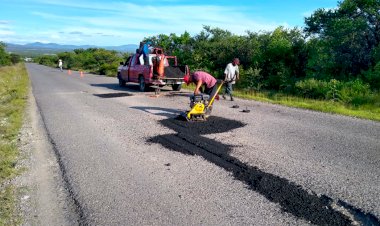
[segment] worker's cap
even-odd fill
[[[190,76],[189,75],[185,75],[184,78],[184,82],[188,85],[190,82]]]

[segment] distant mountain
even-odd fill
[[[109,50],[114,50],[122,52],[128,52],[135,53],[136,49],[140,47],[139,46],[134,44],[126,44],[128,45],[114,46],[109,46],[101,47],[106,49]]]
[[[6,43],[6,51],[22,55],[33,56],[43,54],[55,54],[60,52],[71,51],[75,49],[79,49],[84,48],[82,49],[95,48],[103,48],[109,50],[114,50],[120,52],[135,52],[139,45],[131,44],[124,45],[118,46],[106,46],[84,45],[62,45],[54,43],[46,43],[36,42],[22,45],[9,43]]]

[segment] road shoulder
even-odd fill
[[[25,114],[23,126],[20,135],[19,140],[21,157],[17,167],[25,169],[23,173],[14,180],[19,194],[19,211],[24,225],[77,225],[77,219],[74,206],[70,200],[64,185],[60,171],[59,165],[52,146],[49,140],[40,114],[34,97],[31,90],[30,91]]]

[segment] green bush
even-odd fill
[[[239,68],[240,76],[240,80],[237,84],[238,88],[242,88],[248,91],[253,91],[257,92],[261,90],[264,85],[263,82],[263,77],[260,72],[261,72],[261,69],[256,69],[258,68],[252,69],[254,68],[249,68],[246,70],[245,70],[241,67]]]
[[[11,60],[10,56],[5,50],[6,45],[2,42],[0,40],[0,66],[4,66],[11,65]]]
[[[369,83],[372,89],[377,90],[379,91],[380,89],[380,61],[379,61],[372,70],[366,71],[368,72],[363,73],[364,80],[368,83]]]
[[[330,100],[337,101],[341,100],[340,90],[342,89],[343,83],[335,79],[331,79],[328,83],[328,87],[329,89],[327,93],[326,94],[325,99]]]
[[[10,59],[13,65],[18,63],[21,62],[21,56],[13,53],[10,54]]]
[[[52,67],[57,67],[58,63],[58,59],[62,59],[63,63],[63,67],[67,69],[78,70],[83,70],[92,73],[96,74],[100,74],[108,76],[116,76],[117,72],[117,68],[119,64],[119,62],[123,60],[121,55],[115,51],[111,51],[103,49],[93,48],[87,49],[76,49],[72,52],[63,52],[56,55],[46,55],[38,57],[37,62],[40,64],[46,65]]]
[[[55,55],[45,55],[38,57],[36,60],[37,63],[48,66],[53,67],[57,67],[58,65],[58,57]]]
[[[324,81],[317,80],[313,78],[304,80],[295,83],[296,92],[300,95],[307,98],[324,99],[325,99],[330,89],[328,83]]]
[[[344,103],[349,105],[358,106],[370,103],[373,103],[374,99],[369,84],[365,83],[361,80],[357,79],[353,81],[343,82],[333,79],[328,82],[314,79],[309,79],[296,82],[295,86],[298,93],[300,95],[307,98],[322,99],[337,101],[340,101]]]
[[[344,102],[344,103],[354,105],[352,106],[357,106],[369,103],[372,99],[372,95],[369,84],[365,84],[360,80],[358,79],[353,81],[347,82],[345,82],[341,88],[340,86],[339,95],[339,99]]]
[[[117,70],[118,64],[114,63],[112,64],[103,64],[100,66],[99,73],[104,75],[112,77],[112,76],[116,76],[117,74]]]

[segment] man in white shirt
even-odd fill
[[[226,99],[225,94],[230,95],[230,100],[233,101],[234,101],[233,94],[233,90],[232,85],[236,83],[234,82],[239,79],[239,70],[238,65],[240,64],[240,60],[238,58],[234,58],[232,62],[227,65],[225,71],[224,70],[225,80],[224,78],[225,84],[225,91],[223,95],[221,96],[225,99]]]
[[[63,63],[61,59],[59,59],[58,65],[60,69],[61,73],[63,71],[63,67],[62,69],[63,66]]]

